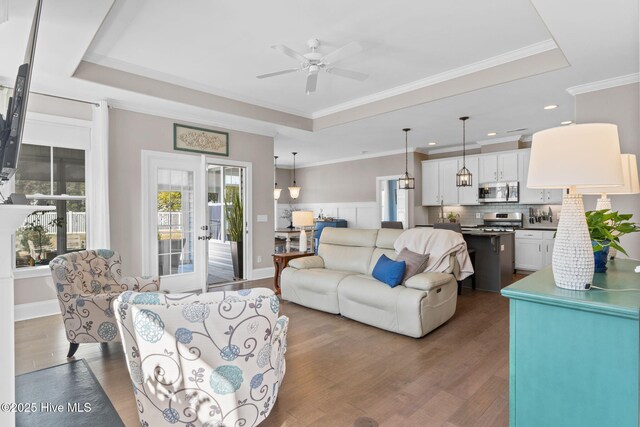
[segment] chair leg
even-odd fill
[[[461,295],[462,293],[462,281],[459,281],[457,282],[458,286],[458,295]]]
[[[67,358],[69,358],[73,357],[79,346],[79,344],[77,343],[70,343],[69,352],[68,350]]]

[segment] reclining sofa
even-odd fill
[[[453,270],[459,268],[454,254],[449,257],[449,265],[444,272],[425,272],[417,274],[394,288],[372,277],[372,272],[379,258],[383,254],[392,259],[397,257],[393,244],[403,231],[394,229],[365,229],[325,228],[322,233],[317,256],[304,257],[291,260],[281,275],[281,296],[283,300],[330,313],[338,314],[354,320],[386,330],[416,338],[422,337],[448,320],[455,312],[457,297],[457,284]]]

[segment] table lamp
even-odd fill
[[[595,210],[603,210],[605,209],[612,210],[611,199],[606,196],[609,194],[621,195],[626,194],[640,194],[640,187],[636,157],[634,154],[622,154],[621,157],[624,184],[620,187],[586,188],[579,188],[578,192],[582,194],[594,195],[600,195],[601,197],[597,199]],[[617,251],[615,248],[609,248],[609,259],[615,258]]]
[[[589,290],[594,272],[594,258],[591,241],[586,221],[582,194],[576,192],[578,188],[594,188],[622,186],[623,180],[617,125],[600,123],[592,123],[557,127],[538,132],[533,135],[527,183],[527,187],[537,189],[568,188],[569,192],[563,196],[562,207],[552,257],[552,266],[555,283],[560,288],[575,290]]]
[[[294,227],[300,227],[299,246],[299,252],[307,252],[307,239],[306,234],[305,227],[314,225],[313,215],[313,211],[293,211],[292,214],[292,223]]]

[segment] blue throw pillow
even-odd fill
[[[380,281],[381,281],[393,288],[402,282],[403,277],[406,265],[405,261],[393,261],[383,254],[378,260],[372,272],[373,277]]]

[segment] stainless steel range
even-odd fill
[[[486,213],[483,217],[483,224],[478,226],[478,228],[484,231],[513,231],[517,229],[523,228],[523,217],[522,213],[516,212],[510,213]]]

